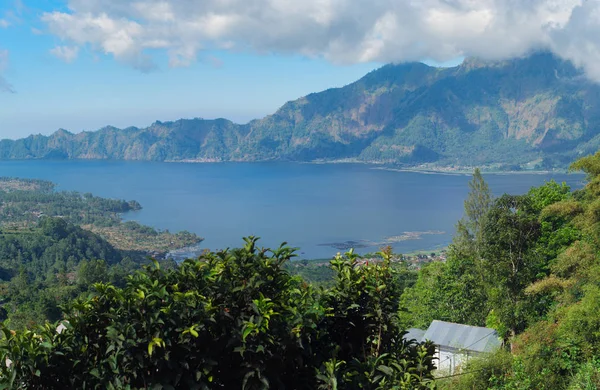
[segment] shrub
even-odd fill
[[[187,260],[179,268],[162,271],[157,264],[130,277],[126,287],[121,289],[109,284],[95,284],[95,295],[76,301],[67,308],[62,332],[56,332],[57,325],[47,325],[35,331],[14,332],[3,326],[4,339],[0,345],[0,361],[11,361],[10,365],[0,365],[0,384],[10,388],[35,389],[96,388],[119,389],[174,388],[197,389],[222,388],[265,389],[270,388],[303,389],[316,387],[382,389],[400,388],[413,389],[432,387],[432,345],[404,341],[396,319],[398,297],[394,288],[395,276],[388,264],[359,266],[353,254],[337,258],[332,265],[337,274],[337,285],[319,297],[311,287],[285,270],[284,265],[293,255],[293,249],[283,246],[273,251],[256,247],[257,238],[247,238],[243,248],[206,254],[198,260]]]

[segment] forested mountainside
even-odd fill
[[[202,239],[193,233],[160,231],[133,221],[122,222],[121,213],[141,209],[139,202],[103,198],[87,193],[56,191],[54,183],[41,180],[0,177],[0,296],[0,321],[8,319],[9,326],[14,329],[40,324],[47,320],[55,321],[61,318],[60,306],[87,292],[94,282],[109,280],[117,285],[124,285],[127,276],[148,262],[148,256],[163,258],[168,251],[200,243]],[[173,262],[164,260],[165,265]]]
[[[27,159],[38,158],[147,160],[160,161],[249,161],[282,160],[302,161],[350,159],[367,162],[414,165],[428,164],[432,167],[479,166],[501,169],[564,168],[577,156],[595,152],[600,146],[600,87],[584,77],[583,73],[571,64],[546,53],[538,53],[525,58],[494,62],[467,59],[462,65],[452,68],[437,68],[418,63],[385,66],[344,87],[311,94],[287,103],[272,115],[240,125],[224,119],[209,120],[197,119],[157,122],[146,128],[104,128],[93,132],[71,133],[62,129],[49,136],[33,135],[24,139],[0,141],[0,159]]]

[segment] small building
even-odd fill
[[[426,331],[414,328],[408,329],[404,339],[408,340],[415,339],[420,342],[425,341],[431,341],[436,347],[436,365],[438,370],[442,373],[452,375],[472,357],[480,356],[484,354],[493,352],[500,348],[502,343],[497,332],[493,329],[434,320]],[[422,334],[421,338],[417,337]]]
[[[426,331],[421,329],[415,328],[410,328],[406,330],[407,333],[402,337],[406,340],[417,340],[418,342],[422,342],[424,336],[426,332]]]

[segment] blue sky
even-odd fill
[[[224,117],[241,122],[272,113],[285,102],[313,92],[350,83],[381,64],[375,62],[340,66],[334,65],[322,59],[310,59],[297,55],[261,55],[250,53],[229,53],[225,51],[211,51],[205,54],[214,62],[199,61],[187,67],[169,68],[166,58],[157,52],[158,69],[145,73],[115,61],[111,56],[84,51],[74,62],[67,63],[49,53],[61,41],[52,35],[39,33],[44,27],[39,21],[39,12],[64,7],[64,2],[47,0],[29,1],[16,22],[8,28],[0,28],[0,48],[9,51],[9,65],[4,74],[16,93],[0,93],[0,138],[17,138],[37,133],[48,134],[59,128],[65,128],[74,132],[97,129],[105,125],[126,126],[146,126],[156,120],[202,117],[207,118]],[[15,9],[9,5],[0,10],[3,14]]]
[[[456,65],[466,56],[500,59],[524,55],[534,50],[550,50],[582,67],[593,80],[600,80],[600,50],[595,50],[600,29],[600,1],[564,0],[420,0],[161,0],[0,0],[0,138],[17,138],[33,133],[48,134],[61,127],[71,131],[94,130],[106,125],[121,127],[148,125],[153,122],[195,117],[224,117],[240,122],[272,113],[286,101],[329,88],[346,85],[385,63],[428,60],[432,64]]]

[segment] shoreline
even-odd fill
[[[357,165],[370,166],[374,169],[401,172],[406,172],[428,174],[453,175],[472,175],[475,168],[479,168],[483,174],[503,175],[532,174],[540,175],[559,174],[586,175],[578,171],[570,171],[566,168],[551,170],[507,170],[489,169],[479,166],[457,168],[445,166],[432,167],[404,166],[389,164],[379,161],[365,161],[354,159],[298,161],[270,159],[256,160],[227,160],[206,158],[198,159],[164,160],[160,161],[154,160],[128,159],[79,158],[75,159],[35,159],[0,159],[0,162],[9,162],[18,161],[22,162],[33,161],[58,161],[91,162],[95,161],[102,162],[152,163],[181,164],[229,164],[244,163],[251,164],[282,163],[322,165],[345,164],[353,164]]]
[[[207,159],[185,159],[181,160],[164,160],[163,163],[202,164],[239,163],[287,163],[300,164],[323,165],[334,165],[353,164],[367,166],[371,166],[371,169],[398,172],[405,172],[427,174],[454,175],[458,176],[471,175],[476,168],[479,168],[483,174],[503,175],[532,174],[538,175],[559,174],[585,175],[583,173],[577,172],[571,172],[567,169],[545,170],[509,170],[488,169],[475,166],[471,167],[466,167],[454,168],[442,166],[438,167],[407,167],[388,165],[386,163],[374,161],[364,161],[353,159],[325,160],[301,161],[293,161],[266,159],[264,160],[231,160]],[[138,161],[146,161],[144,160],[135,160]]]
[[[298,162],[308,164],[353,164],[368,165],[375,166],[370,169],[400,172],[407,172],[429,174],[464,175],[472,175],[475,169],[479,168],[483,174],[505,175],[520,174],[537,174],[541,175],[552,174],[566,174],[583,175],[583,173],[577,172],[571,172],[567,169],[545,170],[508,170],[486,169],[478,166],[454,168],[442,166],[437,167],[399,166],[389,165],[385,163],[376,161],[372,162],[352,159],[342,159],[338,160],[318,160],[307,162]]]
[[[413,173],[445,175],[462,176],[472,176],[475,167],[471,170],[464,169],[456,170],[448,170],[444,168],[435,169],[411,168],[378,167],[375,167],[371,169],[398,172],[408,172]],[[510,171],[492,170],[485,170],[481,169],[481,174],[496,175],[539,175],[562,174],[583,175],[582,173],[576,172],[570,172],[566,170],[541,171],[537,170]]]

